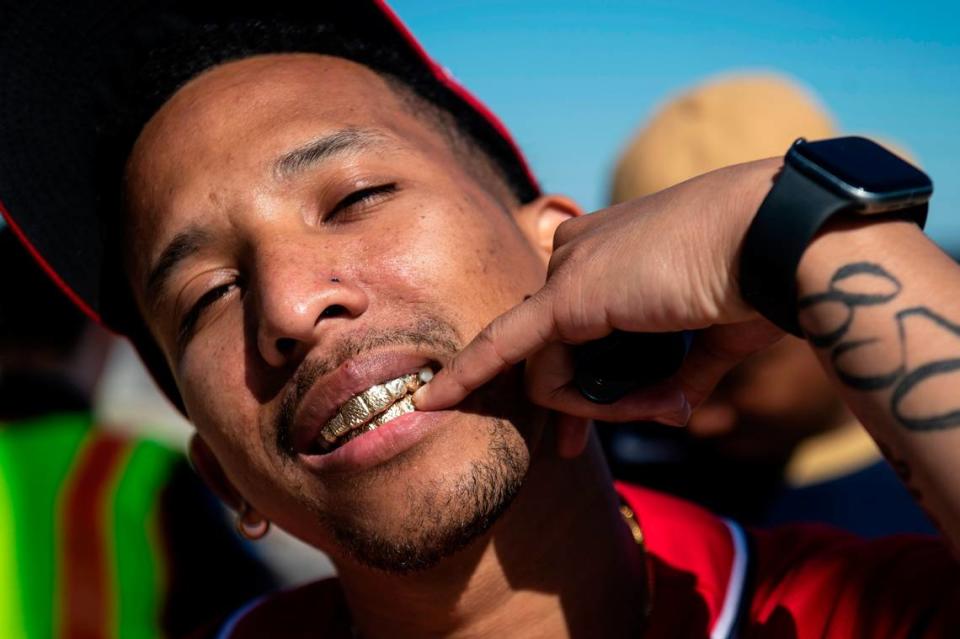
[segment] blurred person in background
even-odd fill
[[[616,476],[678,494],[753,525],[809,521],[828,523],[871,537],[902,532],[935,532],[932,525],[888,465],[875,444],[838,395],[807,343],[788,334],[777,344],[746,359],[727,374],[704,404],[694,412],[684,432],[656,425],[613,425],[599,430]],[[839,135],[834,119],[819,102],[790,79],[773,73],[730,75],[700,83],[664,105],[631,140],[616,165],[610,189],[613,204],[653,194],[701,174],[730,165],[778,155],[799,137],[815,140]]]
[[[224,520],[220,506],[187,465],[184,456],[150,440],[128,438],[95,422],[90,413],[90,401],[112,336],[86,319],[57,289],[8,229],[0,229],[0,637],[183,637],[273,585],[272,577],[253,560]]]

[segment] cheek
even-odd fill
[[[545,276],[545,267],[515,225],[499,210],[481,212],[462,206],[443,211],[421,210],[406,224],[389,229],[391,240],[381,254],[370,260],[383,268],[382,281],[388,282],[388,290],[395,291],[398,299],[430,304],[434,311],[442,309],[461,319],[463,332],[472,336],[496,316],[519,302],[542,286]]]
[[[178,369],[178,385],[183,391],[183,395],[190,419],[205,438],[221,440],[228,445],[242,440],[245,429],[254,427],[257,408],[247,390],[243,352],[235,346],[242,343],[242,328],[230,326],[230,331],[209,331],[198,337],[185,354]]]
[[[272,494],[276,489],[272,484],[276,474],[271,460],[264,447],[258,426],[258,406],[247,392],[242,364],[234,364],[228,358],[234,355],[224,352],[222,356],[217,356],[218,350],[205,357],[200,352],[190,361],[184,361],[184,381],[191,392],[184,397],[190,419],[210,447],[233,484],[248,501],[259,504],[266,501],[265,494]],[[201,361],[217,365],[200,365]]]

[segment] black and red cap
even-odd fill
[[[466,121],[471,134],[497,162],[522,201],[536,196],[539,190],[521,154],[501,122],[427,54],[383,0],[306,1],[298,0],[70,0],[0,0],[0,213],[62,289],[89,316],[122,333],[130,330],[111,298],[118,265],[111,261],[109,245],[120,202],[119,173],[139,129],[169,95],[130,95],[139,90],[137,82],[153,51],[177,43],[193,43],[202,48],[205,33],[219,26],[255,22],[263,32],[275,24],[316,26],[317,31],[376,43],[377,48],[390,51],[387,71],[396,74],[420,74],[429,83],[430,98],[442,100]],[[285,42],[283,33],[271,43],[264,40],[254,53],[304,51],[311,45],[302,38],[297,42]]]

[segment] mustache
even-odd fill
[[[319,379],[333,371],[346,361],[365,352],[392,346],[414,346],[418,351],[428,350],[437,355],[451,357],[462,348],[462,341],[452,324],[438,317],[427,317],[419,320],[415,325],[370,332],[357,336],[346,336],[332,346],[328,354],[303,361],[294,372],[279,407],[275,432],[277,449],[291,459],[295,458],[292,436],[293,422],[304,397]]]

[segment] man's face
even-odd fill
[[[513,217],[512,207],[490,193],[444,133],[371,70],[341,59],[311,55],[275,55],[228,63],[202,74],[179,91],[146,125],[128,161],[127,266],[137,301],[176,378],[191,419],[239,493],[260,512],[302,538],[343,558],[347,551],[366,563],[398,569],[427,565],[470,539],[509,502],[525,472],[543,420],[529,412],[513,377],[476,395],[458,411],[406,414],[328,452],[322,430],[349,398],[381,383],[443,363],[490,320],[541,286],[545,273],[543,260]]]

